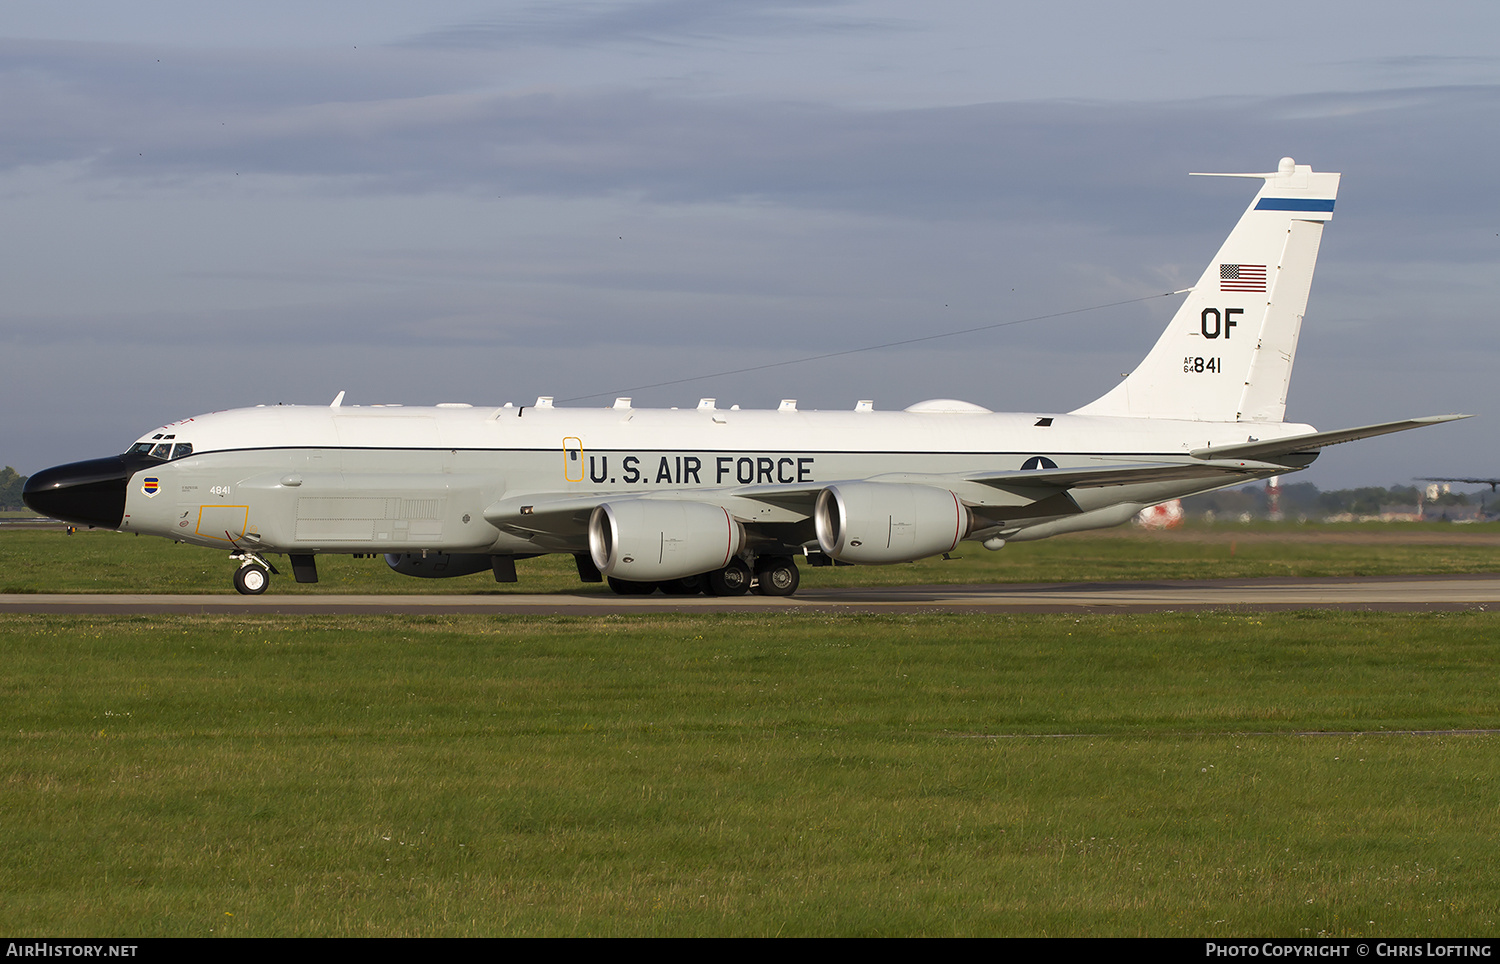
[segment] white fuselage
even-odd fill
[[[168,425],[142,439],[168,434],[192,445],[194,454],[140,470],[130,479],[122,528],[208,546],[302,553],[439,551],[513,554],[583,550],[582,528],[552,533],[519,532],[486,521],[487,508],[531,496],[603,501],[610,497],[690,497],[691,491],[798,488],[850,480],[922,478],[1020,469],[1027,460],[1041,455],[1063,468],[1097,465],[1100,460],[1181,458],[1194,449],[1305,434],[1311,427],[1292,423],[1220,423],[1092,416],[967,412],[666,410],[529,407],[268,406],[208,414]],[[1265,475],[1252,472],[1237,478],[1116,486],[1073,493],[1079,509],[1143,505]],[[744,522],[796,522],[806,514],[777,515],[773,497],[746,504]]]

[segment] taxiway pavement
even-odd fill
[[[891,587],[805,590],[788,599],[753,595],[730,598],[649,596],[621,597],[604,591],[540,595],[499,592],[469,595],[393,595],[269,594],[263,595],[22,594],[0,595],[0,612],[100,614],[105,613],[409,613],[546,614],[575,615],[736,612],[1127,612],[1179,610],[1230,610],[1263,611],[1322,609],[1385,611],[1450,611],[1500,608],[1500,575],[1387,577],[1360,579],[1273,579]]]

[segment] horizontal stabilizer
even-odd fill
[[[1249,460],[1231,458],[1207,460],[1196,458],[1190,460],[1125,462],[1113,461],[1101,466],[1009,471],[964,475],[963,479],[999,488],[1021,487],[1076,488],[1091,488],[1154,482],[1202,479],[1278,470],[1281,466]]]
[[[1381,423],[1353,428],[1223,446],[1212,446],[1194,450],[1190,453],[1197,458],[1219,460],[1241,458],[1276,460],[1280,457],[1314,452],[1328,446],[1471,417],[1463,414],[1448,414]]]

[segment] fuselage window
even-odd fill
[[[193,450],[192,444],[183,442],[175,445],[172,458],[179,459],[191,455]]]

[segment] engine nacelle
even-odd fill
[[[590,554],[601,574],[625,580],[645,582],[680,578],[724,568],[745,545],[744,528],[722,507],[700,503],[659,500],[626,500],[600,505],[593,510],[588,527]]]
[[[399,574],[428,578],[444,578],[469,575],[492,569],[492,557],[487,554],[456,554],[429,552],[424,555],[420,553],[386,553],[384,558],[390,568]]]
[[[829,486],[819,494],[814,515],[818,541],[823,553],[842,562],[862,564],[886,564],[904,562],[951,551],[971,529],[970,512],[952,491],[928,485],[869,482],[855,482]]]

